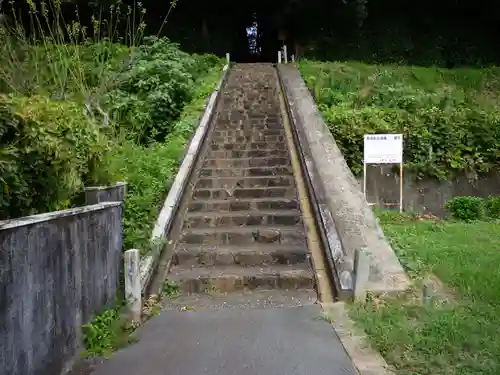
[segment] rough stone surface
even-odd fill
[[[183,219],[174,250],[172,266],[168,279],[179,283],[183,293],[202,293],[215,289],[219,292],[233,292],[260,289],[314,288],[314,274],[309,263],[306,232],[302,221],[281,112],[278,83],[275,68],[270,64],[246,64],[235,66],[229,71],[226,84],[221,90],[220,102],[203,153],[199,159],[197,172],[193,174],[190,184],[193,188],[191,196],[185,196]]]
[[[122,208],[120,203],[102,203],[98,205],[38,215],[0,223],[0,358],[1,375],[57,375],[70,363],[80,350],[82,324],[88,323],[94,314],[115,301],[120,276],[122,243]]]
[[[317,294],[313,291],[309,289],[304,290],[298,289],[292,290],[256,290],[228,293],[222,293],[215,291],[208,293],[186,295],[168,299],[164,301],[164,310],[171,310],[184,311],[188,310],[197,311],[215,309],[253,309],[276,308],[295,307],[314,304],[318,302]]]
[[[376,293],[395,292],[406,289],[410,283],[399,261],[385,238],[352,173],[348,167],[340,150],[318,111],[313,99],[300,75],[299,71],[292,65],[279,65],[279,73],[284,87],[286,99],[291,110],[291,119],[295,127],[300,127],[306,138],[307,145],[310,149],[312,160],[308,161],[313,164],[319,176],[322,189],[326,192],[324,199],[333,218],[335,226],[343,246],[343,253],[341,259],[336,263],[349,266],[352,271],[355,249],[367,248],[371,254],[371,260],[370,281],[367,289]]]
[[[320,308],[317,304],[294,308],[250,309],[228,309],[197,311],[172,311],[166,312],[146,323],[140,334],[140,344],[131,346],[116,354],[114,358],[98,367],[93,375],[136,375],[140,374],[199,375],[229,374],[246,375],[355,375],[356,371],[330,324],[320,318]]]

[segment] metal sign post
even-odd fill
[[[389,203],[381,204],[387,206],[399,205],[400,212],[403,212],[403,134],[369,134],[364,136],[364,149],[363,172],[363,193],[366,200],[367,174],[367,164],[400,164],[399,184],[400,182],[399,191],[400,195],[399,204]],[[373,203],[367,203],[370,205],[376,205]]]

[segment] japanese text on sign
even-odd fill
[[[403,138],[402,134],[373,134],[364,136],[364,164],[382,164],[403,163]]]

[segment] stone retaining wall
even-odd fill
[[[405,173],[403,187],[403,207],[406,212],[415,212],[435,215],[443,218],[447,213],[444,206],[447,201],[457,196],[477,196],[486,198],[491,195],[500,195],[500,172],[492,172],[487,174],[480,175],[477,179],[463,174],[449,180],[441,181],[431,178],[418,179],[413,173]],[[370,203],[399,203],[399,173],[394,173],[391,166],[369,166],[367,170],[367,198]],[[362,176],[357,180],[362,184]]]

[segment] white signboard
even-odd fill
[[[403,138],[402,134],[372,134],[364,136],[364,164],[394,164],[403,162]]]

